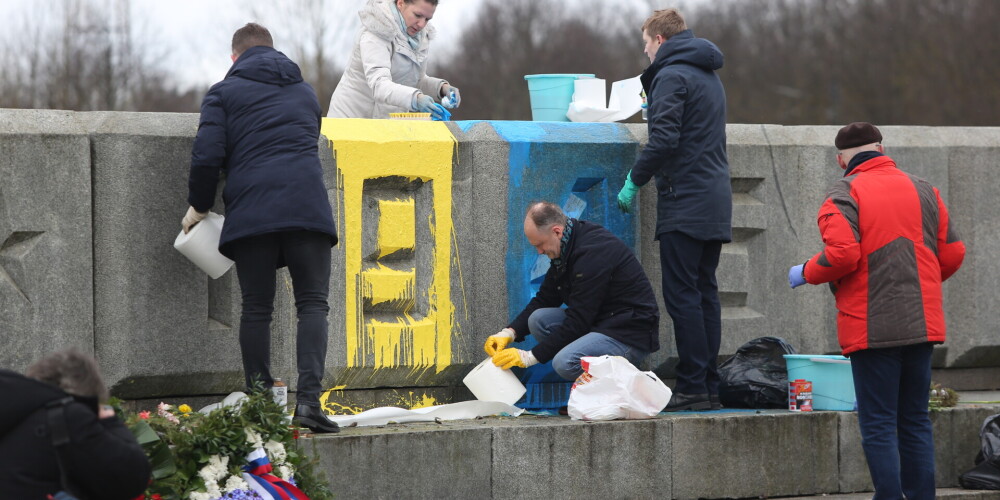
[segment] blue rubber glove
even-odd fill
[[[804,276],[804,263],[799,265],[793,266],[789,269],[788,278],[791,288],[795,288],[802,285],[806,284],[807,282]]]
[[[446,85],[446,89],[445,96],[441,99],[442,104],[445,108],[452,109],[458,108],[460,104],[461,100],[459,89],[450,85]]]
[[[640,188],[631,181],[630,172],[627,176],[623,187],[617,196],[619,209],[625,213],[629,213],[636,194]]]
[[[422,94],[418,94],[414,103],[414,109],[419,112],[431,113],[432,120],[437,121],[446,121],[450,119],[451,115],[443,106],[437,103],[429,96]]]

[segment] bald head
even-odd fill
[[[524,233],[530,244],[537,249],[538,254],[544,254],[551,259],[559,258],[561,251],[561,240],[567,221],[567,217],[559,207],[552,203],[543,201],[531,204],[527,209],[524,224]]]

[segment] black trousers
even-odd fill
[[[677,379],[674,392],[688,394],[718,394],[719,379],[717,367],[717,360],[721,342],[721,309],[715,272],[719,262],[722,243],[718,241],[705,241],[696,239],[680,232],[673,231],[659,235],[663,295],[667,311],[672,320],[679,361],[676,369]]]
[[[260,380],[266,388],[274,384],[270,369],[270,327],[274,306],[277,264],[281,261],[287,263],[292,282],[297,314],[296,354],[298,371],[297,402],[317,406],[324,372],[328,335],[328,301],[331,260],[331,248],[329,235],[310,231],[289,231],[272,233],[240,239],[232,243],[232,252],[242,293],[242,309],[239,336],[246,383],[249,389],[255,380]]]

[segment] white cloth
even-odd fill
[[[605,95],[604,87],[606,82],[602,79],[579,79],[574,82],[574,96],[566,115],[573,122],[610,122],[624,120],[641,111],[642,99],[640,94],[643,90],[639,76],[612,83],[610,101],[605,105],[604,101]]]
[[[359,13],[362,28],[357,38],[346,69],[331,98],[328,117],[351,118],[388,118],[390,113],[411,111],[413,97],[417,90],[439,102],[441,87],[447,82],[442,79],[426,76],[426,69],[429,44],[435,35],[435,28],[429,24],[418,34],[420,45],[416,52],[411,48],[395,17],[396,2],[392,0],[369,0]]]
[[[505,413],[511,416],[519,416],[524,410],[505,403],[494,401],[465,401],[410,410],[394,407],[382,407],[373,409],[354,415],[328,415],[329,420],[336,422],[340,427],[385,425],[389,423],[426,422],[428,421],[468,419]]]

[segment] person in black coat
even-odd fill
[[[298,316],[297,337],[298,395],[294,421],[317,432],[337,432],[339,427],[322,412],[318,401],[324,371],[328,334],[328,300],[332,247],[338,241],[318,151],[321,111],[314,89],[303,80],[299,67],[275,48],[270,34],[265,27],[250,23],[235,32],[232,45],[234,63],[223,81],[213,85],[203,100],[199,128],[194,142],[189,179],[189,209],[181,224],[185,232],[204,217],[213,204],[221,170],[227,172],[223,196],[227,212],[219,246],[220,253],[234,260],[243,298],[239,337],[247,388],[261,382],[266,389],[274,385],[270,367],[270,328],[276,284],[276,269],[287,265],[292,279]]]
[[[536,202],[529,207],[524,223],[524,231],[529,243],[552,260],[538,292],[519,315],[502,331],[488,338],[484,348],[496,365],[506,369],[516,366],[525,368],[551,359],[554,371],[566,380],[574,380],[583,373],[579,358],[587,356],[615,355],[624,357],[637,366],[649,354],[658,350],[658,309],[651,285],[638,261],[628,246],[605,228],[593,222],[568,218],[557,205],[547,202]],[[538,345],[528,351],[507,347],[511,342],[523,340],[530,332],[538,341]]]
[[[723,85],[715,71],[723,66],[723,54],[711,41],[694,37],[677,9],[657,10],[643,25],[645,51],[651,62],[640,78],[648,99],[648,142],[628,175],[618,198],[620,207],[628,212],[638,188],[655,175],[658,194],[656,237],[659,241],[664,301],[673,323],[678,356],[677,380],[673,395],[664,411],[697,410],[722,407],[718,402],[719,379],[716,364],[721,341],[721,312],[716,275],[722,244],[731,241],[732,195],[726,148],[726,100]]]
[[[132,434],[116,416],[114,410],[98,402],[107,402],[108,395],[94,359],[75,350],[52,353],[28,368],[25,375],[0,368],[0,392],[4,397],[3,408],[0,412],[0,499],[41,500],[63,491],[82,499],[131,499],[141,494],[149,484],[151,466],[144,452]],[[66,436],[67,441],[56,448],[54,437]]]

